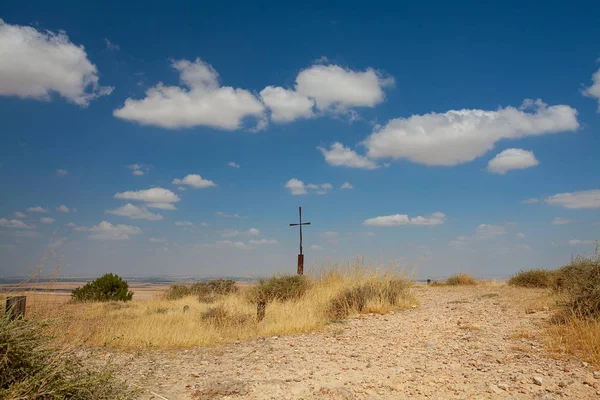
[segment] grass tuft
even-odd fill
[[[465,285],[476,285],[477,283],[475,279],[470,275],[465,273],[461,273],[450,276],[446,281],[445,284],[450,286]]]
[[[511,286],[530,288],[549,288],[553,286],[555,281],[556,272],[545,269],[531,269],[529,270],[522,270],[509,278],[507,284]]]

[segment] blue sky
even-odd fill
[[[44,254],[50,254],[46,269],[58,264],[64,276],[92,276],[111,271],[126,275],[255,276],[294,271],[299,234],[287,225],[296,220],[299,204],[313,225],[304,230],[305,263],[346,262],[357,255],[374,264],[397,263],[423,279],[465,270],[479,276],[506,276],[521,268],[560,266],[574,254],[591,254],[600,229],[600,113],[600,5],[588,4],[516,3],[450,5],[424,2],[407,5],[301,3],[293,7],[281,4],[206,5],[174,2],[167,10],[162,2],[85,4],[6,1],[0,9],[0,243],[0,276],[31,273]]]

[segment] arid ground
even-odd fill
[[[141,399],[333,399],[533,399],[591,399],[600,397],[600,375],[593,366],[572,357],[551,353],[544,344],[544,330],[551,315],[546,306],[546,291],[489,285],[480,285],[475,287],[417,287],[412,290],[420,303],[420,307],[385,315],[360,315],[347,320],[329,324],[323,331],[302,335],[273,337],[205,348],[181,350],[156,350],[148,349],[113,353],[114,360],[130,373],[128,380],[139,383],[146,390]]]

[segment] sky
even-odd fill
[[[110,271],[126,276],[264,276],[276,273],[295,273],[299,230],[288,225],[298,220],[298,206],[303,206],[303,219],[312,223],[304,229],[305,268],[351,262],[358,256],[371,265],[398,266],[417,278],[442,277],[462,270],[480,277],[505,277],[520,269],[560,267],[576,254],[593,254],[600,228],[600,4],[571,2],[397,3],[334,2],[207,4],[196,2],[125,2],[81,3],[4,0],[0,12],[0,277],[26,276],[42,265],[46,274],[59,267],[59,276],[93,277]]]

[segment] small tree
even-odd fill
[[[109,301],[131,301],[134,293],[128,290],[128,283],[116,274],[108,273],[86,284],[85,286],[74,289],[71,296],[73,301],[98,301],[102,302]]]

